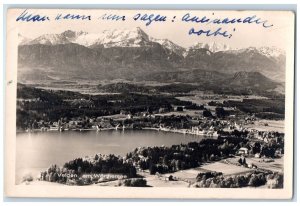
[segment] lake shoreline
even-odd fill
[[[92,156],[99,153],[108,155],[109,154],[124,156],[129,152],[139,147],[147,147],[160,146],[164,145],[169,146],[201,140],[204,137],[189,135],[183,135],[178,133],[164,132],[159,132],[157,128],[146,128],[142,130],[125,130],[125,132],[113,130],[101,131],[102,132],[89,131],[81,132],[73,131],[57,132],[59,131],[43,132],[38,132],[26,133],[28,132],[17,133],[16,176],[16,182],[20,183],[26,174],[30,174],[34,177],[40,174],[34,168],[43,168],[47,169],[51,164],[64,165],[64,163],[79,157]],[[45,148],[45,144],[49,145]],[[55,154],[60,154],[59,157]],[[42,147],[46,149],[41,149]]]
[[[156,131],[160,131],[168,133],[175,133],[187,135],[198,136],[207,138],[211,138],[213,139],[218,137],[218,135],[217,134],[209,135],[200,133],[202,134],[193,133],[192,131],[191,131],[187,129],[177,129],[165,128],[147,127],[142,127],[142,128],[135,129],[137,128],[127,128],[121,129],[123,128],[118,129],[114,128],[93,129],[74,129],[61,131],[55,130],[50,130],[42,131],[39,129],[31,131],[21,130],[17,130],[17,134],[20,133],[37,133],[42,132],[40,133],[49,132],[66,132],[70,131],[79,132],[94,131],[98,132],[105,131],[126,131],[124,130],[134,131],[149,130]]]

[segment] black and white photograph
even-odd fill
[[[6,114],[6,153],[7,192],[13,196],[62,196],[79,197],[105,197],[106,193],[88,193],[87,191],[103,191],[112,193],[106,197],[134,197],[133,190],[140,197],[169,197],[215,198],[222,197],[256,198],[290,198],[292,193],[293,162],[294,13],[287,11],[255,11],[147,10],[112,10],[38,9],[19,9],[8,10],[7,27],[7,81],[6,90],[8,110]]]

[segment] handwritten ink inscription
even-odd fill
[[[167,20],[167,16],[162,15],[158,14],[143,14],[139,13],[137,14],[132,18],[136,21],[140,20],[141,21],[146,22],[146,26],[148,26],[153,22],[165,22]]]
[[[254,24],[261,25],[265,28],[268,28],[273,26],[273,24],[271,24],[266,20],[262,20],[255,15],[242,18],[231,18],[231,19],[227,17],[223,18],[209,18],[205,16],[201,17],[203,18],[196,16],[192,16],[188,13],[182,17],[182,21],[185,22],[201,23],[214,24]]]
[[[125,15],[108,14],[106,14],[102,15],[99,19],[104,20],[119,21],[120,20],[125,21],[126,19]]]
[[[34,15],[27,12],[27,9],[25,10],[17,17],[16,21],[32,22],[48,21],[50,21],[50,18],[47,16],[36,14],[38,15]]]
[[[61,14],[57,14],[56,18],[54,19],[57,20],[89,20],[90,22],[91,18],[91,15],[87,15],[71,14],[67,14],[65,15]]]
[[[247,16],[239,17],[227,17],[219,18],[215,13],[211,13],[211,16],[204,15],[200,16],[194,15],[188,12],[183,15],[178,19],[173,15],[169,17],[161,13],[142,13],[138,12],[130,17],[123,15],[112,13],[106,13],[95,17],[96,20],[116,22],[134,21],[135,22],[144,24],[145,26],[149,26],[156,23],[175,23],[179,21],[187,24],[191,25],[187,33],[189,35],[198,36],[213,37],[217,37],[217,36],[231,39],[239,24],[248,25],[252,24],[253,25],[261,26],[265,29],[275,26],[267,20],[262,19],[255,14]],[[75,20],[83,20],[90,21],[95,18],[90,14],[64,13],[58,13],[53,19],[46,15],[34,14],[25,9],[16,19],[17,22],[39,22],[52,21]],[[228,30],[227,25],[237,25],[232,29]],[[217,25],[220,26],[216,29],[210,28],[210,25]]]
[[[232,34],[229,34],[228,31],[223,31],[222,28],[219,28],[215,30],[209,30],[211,29],[205,30],[202,29],[196,30],[193,28],[191,28],[189,32],[189,36],[190,35],[194,34],[199,36],[203,34],[204,35],[208,37],[213,36],[219,36],[231,38],[232,36]],[[235,30],[236,29],[232,30],[235,31]]]

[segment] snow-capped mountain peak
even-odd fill
[[[30,44],[41,44],[50,45],[63,44],[70,43],[70,42],[67,37],[63,36],[65,35],[57,34],[45,34],[27,43]]]
[[[198,42],[200,43],[197,43],[190,47],[190,49],[199,49],[203,48],[207,49],[212,52],[214,53],[220,51],[224,51],[231,50],[233,49],[228,46],[228,45],[220,43],[212,42],[208,43],[204,43]]]
[[[105,47],[138,47],[147,45],[150,43],[149,38],[149,37],[143,30],[138,27],[137,28],[124,30],[114,29],[116,30],[105,30],[99,33],[95,34],[93,33],[80,35],[78,38],[74,40],[74,43],[80,44],[86,46],[93,46],[102,45]]]
[[[104,45],[104,47],[136,47],[145,46],[149,44],[150,43],[149,38],[149,36],[142,30],[138,27],[137,28],[124,30],[120,30],[114,29],[116,30],[108,31],[109,30],[104,31],[100,38],[97,40],[96,44],[100,43]]]
[[[183,55],[184,51],[185,53],[185,48],[182,47],[178,45],[167,39],[156,39],[151,37],[150,40],[159,44],[173,52],[174,52],[180,55]]]
[[[153,45],[154,42],[160,44],[169,50],[179,52],[181,55],[185,49],[179,46],[167,39],[155,39],[148,36],[141,28],[137,27],[136,28],[123,30],[119,29],[109,30],[105,30],[98,33],[89,33],[81,31],[77,32],[77,31],[68,30],[63,32],[59,34],[48,34],[42,35],[35,39],[25,43],[28,44],[43,44],[52,45],[61,44],[74,43],[88,47],[96,46],[101,45],[106,48],[111,47],[135,47],[148,46]]]
[[[262,47],[258,48],[258,51],[262,54],[269,57],[279,57],[281,55],[285,55],[284,51],[278,48],[273,46],[274,47]]]
[[[100,46],[105,48],[114,47],[143,47],[152,46],[158,43],[163,47],[171,52],[181,55],[186,56],[189,50],[200,49],[206,49],[213,53],[221,51],[228,53],[236,54],[244,52],[257,52],[265,56],[270,57],[276,58],[281,55],[285,55],[283,51],[275,47],[262,47],[258,48],[254,47],[250,47],[242,49],[234,49],[226,44],[213,42],[205,43],[199,42],[190,47],[186,49],[176,44],[168,39],[158,39],[151,37],[140,28],[136,27],[131,29],[124,29],[104,30],[100,32],[96,33],[90,33],[82,31],[77,31],[67,30],[61,33],[55,34],[45,34],[38,37],[32,40],[23,36],[19,33],[19,45],[36,44],[42,44],[51,45],[64,44],[75,43],[87,47],[95,47]]]
[[[89,33],[81,31],[78,32],[74,31],[68,30],[58,34],[46,34],[42,35],[35,39],[29,42],[26,43],[29,44],[41,44],[52,45],[63,44],[74,43],[80,37],[85,36]]]
[[[68,40],[73,41],[79,37],[80,36],[89,34],[86,32],[80,31],[78,32],[70,30],[67,30],[65,31],[60,34],[68,39]]]
[[[226,53],[230,53],[235,54],[243,53],[245,52],[251,54],[249,53],[255,54],[253,53],[258,53],[264,56],[267,56],[268,58],[272,57],[273,58],[277,58],[282,55],[284,56],[285,54],[286,53],[282,50],[278,48],[273,46],[274,47],[270,47],[264,46],[266,47],[257,47],[259,48],[254,47],[250,47],[241,49],[231,50],[227,50]]]

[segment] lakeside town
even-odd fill
[[[151,129],[159,131],[171,132],[204,136],[213,138],[217,138],[219,135],[231,133],[235,131],[247,131],[249,137],[261,140],[268,143],[272,140],[269,139],[280,137],[279,133],[275,131],[260,131],[255,129],[255,122],[264,127],[268,127],[270,125],[265,121],[261,121],[253,116],[247,116],[246,114],[244,119],[235,120],[235,115],[231,115],[231,117],[219,119],[213,119],[206,117],[204,113],[208,111],[204,109],[203,116],[199,115],[192,117],[188,115],[183,115],[184,108],[178,107],[175,109],[177,116],[171,112],[166,112],[162,109],[160,109],[158,114],[150,114],[146,111],[136,115],[128,114],[122,111],[119,115],[114,115],[95,118],[87,118],[89,117],[67,120],[62,118],[54,122],[46,122],[43,120],[33,122],[30,128],[26,129],[26,132],[38,132],[57,131],[61,132],[70,130],[73,131],[94,131],[115,130],[138,129]],[[225,113],[224,109],[216,108],[216,110],[221,110]],[[208,116],[212,117],[211,112]]]
[[[92,131],[99,133],[106,130],[155,130],[159,132],[178,133],[184,135],[195,135],[195,141],[190,143],[170,146],[140,147],[128,153],[125,157],[110,155],[96,154],[92,157],[77,158],[60,166],[53,165],[39,175],[38,180],[28,175],[23,179],[26,184],[37,184],[36,180],[69,185],[129,186],[150,186],[159,187],[172,186],[195,187],[258,187],[283,188],[284,126],[280,127],[282,120],[272,118],[272,114],[268,112],[268,107],[264,110],[271,118],[262,119],[260,114],[245,112],[238,102],[246,102],[269,101],[269,98],[246,99],[235,102],[226,99],[226,95],[221,96],[224,100],[220,102],[215,98],[202,104],[179,100],[171,96],[159,96],[160,101],[166,102],[156,104],[157,99],[149,101],[154,95],[130,94],[135,98],[147,98],[147,105],[135,105],[137,100],[132,100],[132,106],[121,96],[116,95],[109,97],[84,95],[77,93],[72,93],[72,100],[68,92],[34,89],[22,86],[27,92],[23,94],[22,98],[18,98],[18,105],[20,109],[28,107],[37,109],[46,105],[49,100],[45,98],[45,93],[51,97],[51,108],[55,110],[55,102],[61,110],[61,105],[67,104],[61,114],[57,113],[53,118],[51,112],[47,114],[43,112],[38,118],[27,117],[28,122],[21,127],[24,132],[62,132],[75,131],[79,132]],[[64,110],[72,108],[76,110],[89,111],[97,108],[97,102],[101,102],[103,108],[104,101],[97,98],[106,98],[105,111],[116,111],[108,115],[102,109],[101,114],[106,114],[98,116],[93,115],[67,116]],[[107,105],[113,108],[126,102],[126,107],[122,106],[115,110],[107,109]],[[34,92],[42,93],[42,97],[32,98]],[[131,99],[130,95],[126,93],[126,98]],[[63,97],[63,101],[58,100]],[[139,106],[143,108],[134,108]]]

